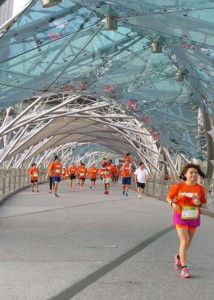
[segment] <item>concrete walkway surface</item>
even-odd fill
[[[214,300],[214,218],[202,216],[202,224],[195,236],[189,252],[189,266],[193,277],[189,279],[181,279],[173,268],[173,258],[179,245],[176,232],[171,225],[172,213],[170,208],[167,204],[144,195],[140,201],[134,191],[130,191],[128,197],[122,196],[120,183],[113,187],[109,195],[104,195],[102,186],[99,182],[95,191],[90,189],[87,181],[83,191],[70,191],[69,182],[62,182],[59,192],[60,198],[55,198],[48,192],[48,184],[40,185],[40,193],[33,193],[28,189],[18,193],[5,202],[0,209],[0,238],[1,242],[0,253],[1,264],[0,271],[0,300],[44,300],[48,299],[101,300],[163,300],[197,299]]]

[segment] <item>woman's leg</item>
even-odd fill
[[[189,241],[187,249],[189,249],[191,242],[195,233],[195,231],[189,230],[188,231],[189,237]]]
[[[56,195],[58,188],[59,182],[57,181],[55,181],[54,184],[54,192]]]
[[[50,175],[49,182],[50,190],[52,190],[53,180],[52,182],[52,177]]]
[[[177,230],[180,241],[180,243],[179,254],[182,266],[186,266],[187,262],[187,251],[190,243],[190,239],[189,235],[188,228],[176,228]]]

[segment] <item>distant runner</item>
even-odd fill
[[[127,160],[126,160],[122,168],[122,184],[123,190],[122,194],[128,196],[128,193],[131,182],[131,176],[132,168],[131,163]]]
[[[87,169],[83,163],[81,162],[80,161],[80,166],[79,166],[77,171],[78,173],[80,188],[81,189],[82,189],[85,182],[85,180],[87,176]]]
[[[99,171],[96,167],[94,163],[91,168],[88,169],[88,173],[90,178],[90,189],[95,189],[95,182],[96,182]]]
[[[146,183],[148,179],[148,172],[145,168],[143,163],[142,161],[139,165],[139,168],[135,171],[134,176],[135,174],[135,183],[137,184],[138,198],[141,199],[141,197],[144,191]]]
[[[68,173],[70,178],[71,184],[71,188],[74,192],[75,188],[75,181],[77,174],[77,168],[75,163],[72,163],[70,167],[68,169]]]
[[[51,176],[53,173],[52,181],[53,179],[54,185],[54,192],[53,196],[55,197],[59,197],[59,195],[57,193],[60,180],[61,182],[62,171],[62,167],[61,160],[59,156],[55,156],[55,161],[50,164],[49,169],[48,176]]]
[[[34,186],[36,186],[36,191],[39,192],[38,187],[38,180],[40,172],[39,168],[37,167],[36,163],[33,163],[31,169],[29,171],[30,177],[31,175],[31,180],[32,192],[34,192]]]

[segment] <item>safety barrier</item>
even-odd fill
[[[145,187],[145,194],[152,197],[165,202],[169,190],[172,185],[180,181],[179,180],[179,179],[175,177],[169,178],[164,177],[166,176],[158,175],[149,175],[149,178]],[[203,180],[199,183],[206,187],[207,205],[205,206],[207,207],[202,209],[203,213],[212,216],[214,216],[214,180],[212,179],[210,180]],[[134,181],[134,176],[132,179],[132,188],[136,190],[136,185]]]
[[[30,176],[27,169],[0,169],[0,202],[8,196],[18,191],[19,190],[30,186],[31,180]],[[39,179],[39,183],[42,183],[46,181],[46,177],[47,171],[40,171]]]

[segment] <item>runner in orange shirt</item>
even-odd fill
[[[124,160],[123,158],[124,162],[129,161],[127,162],[131,163],[133,159],[132,158],[132,157],[130,153],[127,153],[124,158]]]
[[[119,166],[116,166],[116,184],[118,182],[120,173],[120,169]]]
[[[179,183],[172,186],[168,194],[167,199],[168,202],[174,211],[173,224],[176,228],[180,242],[180,246],[179,251],[174,257],[175,261],[174,268],[176,270],[181,270],[180,276],[184,278],[188,278],[192,276],[191,275],[187,266],[187,254],[192,240],[197,228],[199,227],[201,222],[200,217],[201,211],[200,207],[206,204],[206,191],[204,187],[197,183],[199,176],[205,179],[205,174],[201,171],[200,166],[193,164],[189,164],[184,167],[180,177],[184,181]]]
[[[82,189],[85,182],[85,180],[87,176],[87,169],[83,163],[81,162],[80,161],[80,166],[79,166],[77,171],[78,173],[80,188],[81,189]]]
[[[131,174],[132,170],[131,163],[127,160],[126,160],[123,167],[122,168],[122,179],[123,193],[122,191],[123,195],[124,195],[128,196],[128,192],[131,182]]]
[[[53,179],[53,170],[50,171],[50,168],[52,163],[50,163],[48,167],[48,170],[46,178],[49,179],[49,189],[50,187],[49,193],[52,193],[54,184]]]
[[[64,166],[62,169],[62,180],[65,180],[66,178],[66,168]]]
[[[113,162],[110,160],[109,159],[106,165],[103,164],[102,169],[103,178],[104,188],[104,194],[109,194],[110,184],[112,179],[112,175],[114,168],[111,164]]]
[[[31,176],[32,192],[34,192],[34,185],[36,185],[36,191],[39,192],[38,187],[38,179],[40,171],[36,164],[34,163],[33,162],[31,169],[30,168],[29,173]]]
[[[54,192],[53,196],[55,197],[59,197],[59,195],[57,193],[60,180],[61,182],[62,171],[62,167],[61,160],[59,156],[55,156],[55,161],[50,164],[48,173],[48,177],[52,175],[53,175],[52,179],[54,183]]]
[[[96,167],[94,163],[91,168],[88,169],[88,173],[90,178],[90,189],[95,189],[95,182],[96,182],[99,171]]]
[[[71,186],[72,190],[75,190],[75,181],[77,174],[77,168],[74,162],[73,162],[69,168],[68,167],[68,172],[71,182]]]

